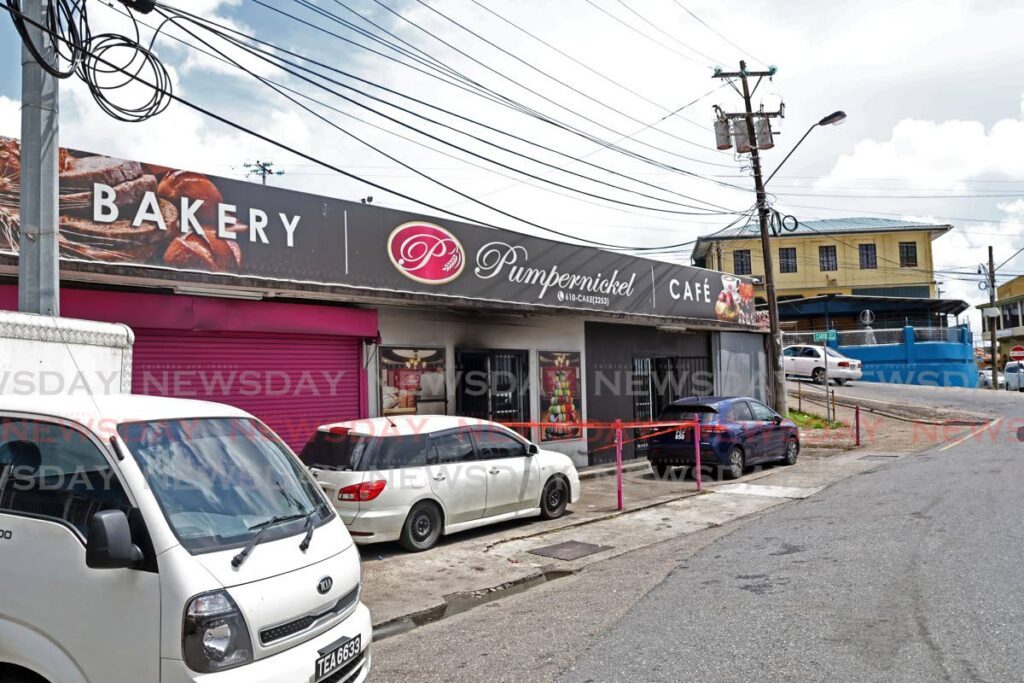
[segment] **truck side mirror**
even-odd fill
[[[537,445],[531,442],[527,447],[527,454],[532,456],[539,453],[539,449]]]
[[[122,510],[105,510],[96,513],[90,521],[88,542],[86,548],[86,565],[91,568],[102,569],[130,568],[140,565],[145,558],[139,547],[132,543],[131,532],[127,516]]]

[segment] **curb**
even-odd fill
[[[615,466],[599,465],[578,469],[578,476],[581,481],[599,478],[615,474],[616,470]],[[648,469],[649,463],[644,457],[640,459],[634,459],[623,463],[623,472],[631,472]]]
[[[989,418],[975,417],[950,419],[928,418],[915,415],[909,412],[901,413],[870,407],[841,396],[837,396],[835,403],[846,408],[855,408],[859,405],[863,412],[905,422],[938,426],[981,426],[989,422]],[[826,405],[824,395],[811,397],[804,394],[801,399],[817,405]],[[864,399],[862,400],[889,405],[895,405],[888,402],[884,402],[873,399]],[[787,391],[787,396],[791,398],[798,398],[798,393]]]

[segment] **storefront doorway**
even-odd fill
[[[528,422],[530,415],[529,369],[529,353],[524,350],[468,350],[456,349],[455,356],[457,377],[456,392],[456,411],[458,415],[507,423]],[[529,430],[519,430],[526,434]]]
[[[664,357],[633,357],[633,373],[634,419],[638,421],[654,420],[675,400],[682,397],[711,395],[712,391],[712,371],[711,360],[706,356],[687,357],[683,356]],[[648,441],[639,439],[641,432],[637,430],[633,437],[638,439],[635,446],[637,458],[646,453]]]

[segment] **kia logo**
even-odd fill
[[[330,591],[333,586],[333,579],[329,576],[321,579],[317,586],[318,593],[322,595],[326,594]]]
[[[389,257],[397,269],[408,278],[424,284],[439,285],[453,281],[462,273],[466,261],[464,249],[459,241],[451,232],[437,225],[421,222],[409,222],[401,225],[394,229],[389,237],[387,247]]]

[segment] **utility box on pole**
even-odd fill
[[[58,182],[59,148],[58,130],[59,100],[58,80],[37,62],[29,48],[22,43],[22,86],[20,178],[19,311],[55,316],[59,315],[59,251]],[[47,26],[49,0],[24,0],[22,10],[26,17],[25,26],[27,37],[50,65],[57,65],[59,60],[52,37],[39,26]]]

